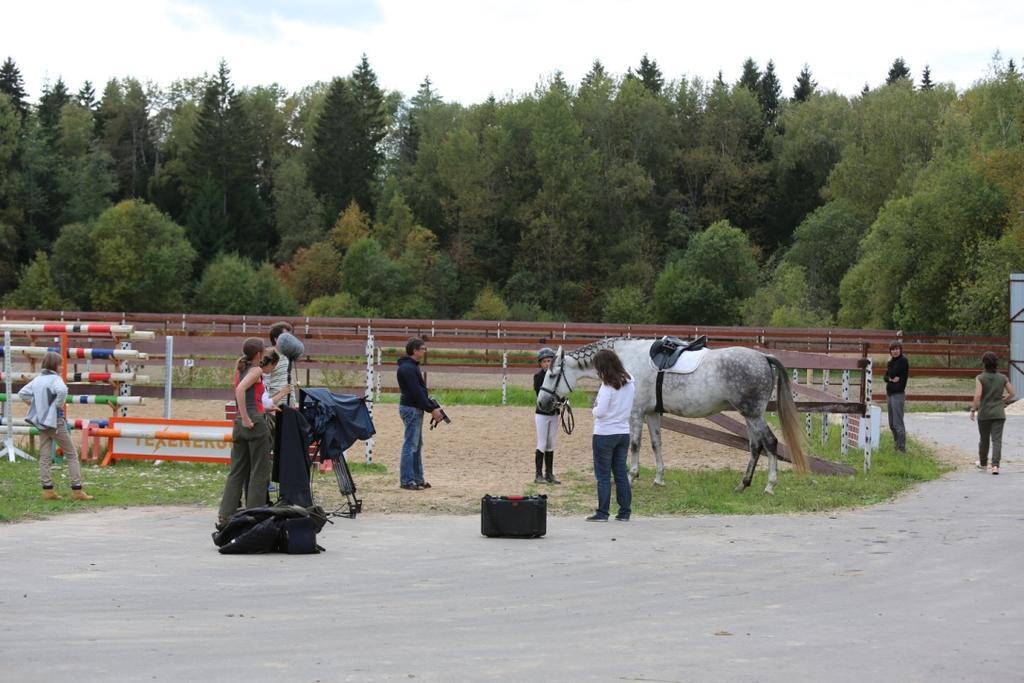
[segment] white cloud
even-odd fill
[[[645,53],[656,60],[668,80],[686,75],[712,79],[720,69],[728,82],[737,79],[744,58],[753,57],[762,68],[772,58],[787,93],[802,65],[808,62],[820,86],[853,95],[866,83],[880,84],[894,58],[902,55],[918,79],[925,64],[930,64],[933,80],[954,82],[961,90],[986,74],[991,56],[997,50],[1021,63],[1024,52],[1024,3],[1006,1],[901,3],[872,0],[834,10],[831,3],[784,2],[772,4],[751,2],[689,3],[663,0],[625,3],[612,0],[519,0],[514,3],[489,0],[381,0],[376,8],[349,2],[356,16],[347,28],[334,10],[321,21],[309,19],[318,3],[305,2],[301,17],[277,2],[281,10],[234,25],[221,13],[211,13],[197,0],[155,0],[144,2],[112,0],[98,4],[65,1],[19,4],[6,8],[0,44],[20,67],[30,94],[37,97],[44,78],[62,77],[73,91],[87,78],[100,90],[106,79],[129,75],[165,85],[175,79],[214,71],[221,57],[227,60],[237,85],[279,83],[291,89],[351,72],[365,52],[383,87],[412,95],[426,74],[445,98],[472,104],[492,94],[524,93],[559,69],[570,83],[577,83],[597,58],[614,74],[635,67]]]

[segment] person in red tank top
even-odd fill
[[[247,508],[263,506],[268,503],[267,490],[271,472],[269,432],[264,412],[263,400],[264,388],[260,361],[264,348],[263,340],[256,338],[247,338],[243,344],[242,355],[237,361],[234,382],[234,394],[238,411],[232,430],[232,444],[230,468],[219,508],[217,525],[221,527],[236,511],[244,488],[245,504]]]

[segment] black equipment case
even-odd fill
[[[484,495],[481,501],[481,533],[488,537],[506,537],[535,538],[546,535],[546,495],[530,496],[498,496]]]

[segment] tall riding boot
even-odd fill
[[[544,452],[540,450],[535,450],[535,483],[545,483],[546,481],[543,475]]]
[[[544,456],[546,473],[545,480],[550,484],[559,484],[562,483],[553,476],[553,451],[545,451]]]

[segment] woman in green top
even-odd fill
[[[997,356],[992,352],[985,352],[982,357],[984,372],[976,376],[976,386],[970,414],[971,421],[977,419],[980,437],[979,446],[979,459],[976,463],[976,468],[983,469],[987,466],[990,438],[992,445],[991,473],[996,476],[999,472],[1003,426],[1005,422],[1005,413],[1004,406],[1014,400],[1015,392],[1007,377],[997,372]]]

